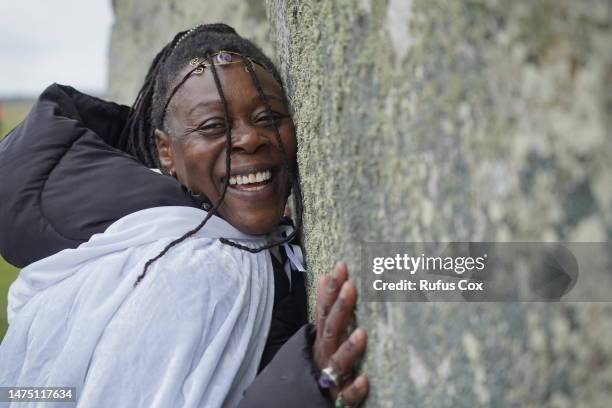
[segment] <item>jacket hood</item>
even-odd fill
[[[74,248],[89,239],[93,234],[103,232],[110,224],[126,215],[147,208],[178,205],[198,207],[176,179],[152,171],[131,155],[117,148],[120,134],[126,122],[130,108],[84,94],[68,86],[53,84],[42,93],[23,122],[0,142],[0,253],[11,264],[22,267],[67,248]]]

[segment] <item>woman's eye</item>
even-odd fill
[[[276,113],[271,113],[273,114],[264,114],[257,117],[256,122],[260,124],[268,125],[269,124],[270,125],[275,122],[278,122],[281,118],[282,120],[282,115],[280,115]]]
[[[215,124],[210,124],[203,127],[203,129],[210,129],[223,128],[224,126],[224,124],[218,123],[213,123]]]
[[[214,133],[225,129],[225,124],[221,122],[214,122],[210,123],[207,123],[200,126],[196,129],[200,132],[210,133]]]

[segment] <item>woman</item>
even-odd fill
[[[318,285],[315,328],[306,324],[306,300],[301,253],[297,241],[301,211],[301,195],[297,178],[295,129],[278,72],[261,51],[224,24],[210,24],[179,33],[155,58],[132,109],[92,98],[68,87],[53,85],[44,92],[24,122],[0,143],[0,195],[0,250],[8,261],[24,268],[9,292],[9,329],[0,349],[0,386],[52,386],[75,387],[80,406],[242,406],[358,406],[369,390],[366,376],[354,377],[355,363],[366,348],[366,331],[358,328],[347,338],[357,294],[341,262]],[[291,189],[296,196],[296,229],[282,215]]]

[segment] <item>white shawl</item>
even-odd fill
[[[115,222],[103,234],[97,234],[76,249],[68,249],[32,264],[22,270],[9,292],[9,329],[0,348],[0,386],[22,386],[75,387],[79,407],[235,407],[256,374],[270,325],[274,290],[273,273],[269,250],[253,254],[221,243],[218,237],[227,237],[252,247],[264,244],[264,238],[243,234],[219,217],[214,217],[194,236],[174,247],[152,265],[138,287],[132,287],[146,261],[155,256],[170,242],[196,226],[207,213],[199,209],[187,207],[157,207],[133,213]],[[34,402],[16,406],[37,406]],[[54,407],[75,405],[54,403]]]

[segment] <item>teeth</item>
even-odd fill
[[[266,171],[241,175],[231,176],[229,180],[230,185],[237,185],[235,184],[241,185],[261,182],[265,181],[270,180],[272,175],[270,170],[266,170]],[[255,191],[259,190],[265,186],[258,186],[249,189],[249,191]]]

